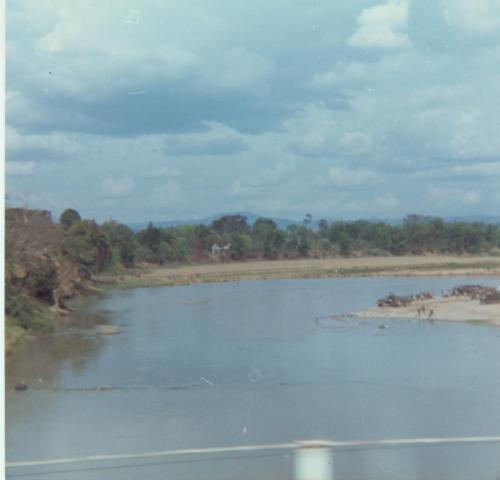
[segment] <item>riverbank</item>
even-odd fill
[[[443,321],[454,322],[483,323],[495,326],[500,326],[500,304],[484,304],[480,303],[479,299],[471,299],[467,297],[438,297],[430,299],[421,300],[414,302],[407,306],[397,307],[376,307],[353,314],[354,318],[404,319],[416,319],[422,321]]]
[[[283,260],[271,261],[253,261],[168,267],[152,267],[123,271],[119,273],[96,276],[96,283],[102,288],[133,288],[227,282],[247,280],[326,278],[353,276],[491,276],[500,275],[500,257],[486,256],[441,256],[370,257]]]
[[[254,280],[325,278],[360,276],[500,276],[500,257],[488,256],[441,256],[372,257],[307,259],[267,261],[254,261],[159,267],[146,267],[122,270],[112,274],[108,273],[94,276],[96,290],[139,288]],[[18,344],[31,338],[34,333],[11,324],[7,321],[5,349],[7,354],[12,353]],[[52,313],[48,307],[37,309],[35,322],[48,320],[48,325],[65,319]],[[93,286],[86,286],[87,290],[94,290]]]

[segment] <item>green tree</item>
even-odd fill
[[[246,217],[241,215],[228,215],[220,217],[212,222],[211,227],[216,233],[221,235],[228,234],[249,234],[250,230],[246,220]]]
[[[287,246],[287,250],[294,256],[304,257],[308,257],[311,249],[311,245],[310,230],[303,226],[297,225],[289,225],[286,229],[287,241],[286,239]]]
[[[76,221],[65,231],[62,247],[63,254],[73,260],[88,274],[92,272],[100,272],[109,262],[111,258],[111,251],[106,237],[95,222],[90,220]]]
[[[328,225],[328,221],[325,219],[321,219],[318,226],[319,228],[319,232],[320,236],[324,238],[325,237],[327,236]]]
[[[258,255],[260,255],[268,259],[275,259],[279,257],[282,252],[285,243],[286,237],[285,233],[277,228],[276,224],[272,219],[266,218],[257,218],[252,229],[252,234],[254,241],[254,247]]]
[[[120,262],[127,267],[131,267],[134,265],[136,258],[138,245],[133,231],[125,225],[112,221],[104,223],[101,227],[102,231],[106,236],[111,247],[118,255]]]
[[[67,208],[60,216],[59,223],[65,228],[69,228],[76,222],[82,221],[79,212],[71,208]]]
[[[342,232],[339,236],[338,240],[339,248],[340,255],[347,257],[352,253],[352,249],[353,241],[350,235],[345,232]]]
[[[139,243],[144,249],[142,254],[145,260],[154,263],[161,263],[160,247],[161,237],[161,230],[153,225],[152,222],[149,222],[147,228],[142,230],[137,234],[136,238]]]
[[[231,258],[234,260],[241,260],[245,259],[251,250],[253,245],[252,239],[249,235],[236,233],[236,234],[231,235],[230,240],[231,244],[230,251]]]

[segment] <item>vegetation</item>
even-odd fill
[[[147,264],[165,265],[259,259],[323,258],[332,256],[385,255],[456,254],[496,253],[500,251],[500,226],[474,222],[446,222],[439,218],[409,214],[400,225],[392,225],[382,222],[355,221],[351,222],[321,220],[317,228],[313,228],[312,215],[307,213],[302,224],[291,225],[281,230],[271,218],[259,218],[250,226],[243,215],[227,215],[217,219],[210,225],[182,226],[159,228],[151,223],[143,230],[135,232],[125,225],[111,221],[99,226],[94,220],[83,220],[76,210],[66,209],[61,216],[59,225],[53,223],[49,212],[21,209],[6,209],[6,304],[7,326],[26,331],[49,329],[54,323],[48,307],[56,311],[64,306],[64,299],[72,296],[86,285],[95,273],[126,269]]]
[[[5,303],[7,348],[11,347],[23,336],[22,332],[33,332],[50,330],[54,325],[54,313],[64,312],[64,299],[74,296],[78,290],[82,289],[93,273],[102,272],[111,263],[111,252],[110,241],[103,230],[95,222],[81,219],[80,215],[75,210],[66,210],[61,217],[61,224],[53,224],[49,211],[18,209],[6,209],[6,230],[5,243],[6,247],[5,278],[6,299]]]
[[[80,215],[76,210],[69,208],[64,211],[61,215],[59,221],[60,225],[64,227],[65,228],[69,228],[76,222],[77,222],[81,221],[81,217]]]
[[[223,216],[208,226],[200,225],[159,228],[150,223],[147,228],[135,234],[135,247],[131,236],[126,248],[134,252],[130,257],[137,261],[144,261],[157,264],[166,264],[178,262],[187,262],[259,259],[322,258],[327,256],[380,255],[463,254],[493,253],[500,248],[500,225],[491,225],[475,222],[446,222],[439,218],[416,215],[408,215],[400,225],[392,225],[382,222],[355,221],[351,222],[334,222],[320,221],[317,229],[311,228],[311,215],[307,214],[302,225],[290,225],[284,229],[279,229],[273,220],[259,217],[253,225],[248,225],[245,217],[238,215]]]

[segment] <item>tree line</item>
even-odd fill
[[[460,254],[492,253],[500,248],[500,225],[461,221],[447,222],[440,218],[410,214],[399,225],[361,220],[355,221],[320,221],[317,228],[312,228],[311,215],[306,215],[303,223],[289,225],[285,228],[279,228],[273,220],[268,218],[258,218],[251,226],[243,215],[228,215],[218,218],[209,225],[185,225],[161,228],[150,222],[147,227],[137,232],[120,223],[109,221],[99,226],[93,222],[83,221],[75,210],[68,209],[60,216],[60,223],[66,232],[67,253],[94,271],[100,271],[114,265],[131,267],[144,262],[161,265],[188,262],[264,259],[322,258],[329,256],[377,255]]]

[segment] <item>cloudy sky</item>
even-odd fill
[[[50,209],[56,216],[66,207],[76,208],[85,217],[123,221],[191,219],[222,212],[241,211],[299,219],[309,212],[316,218],[394,218],[410,213],[447,215],[500,214],[500,0],[237,0],[7,0],[6,164],[8,205]]]

